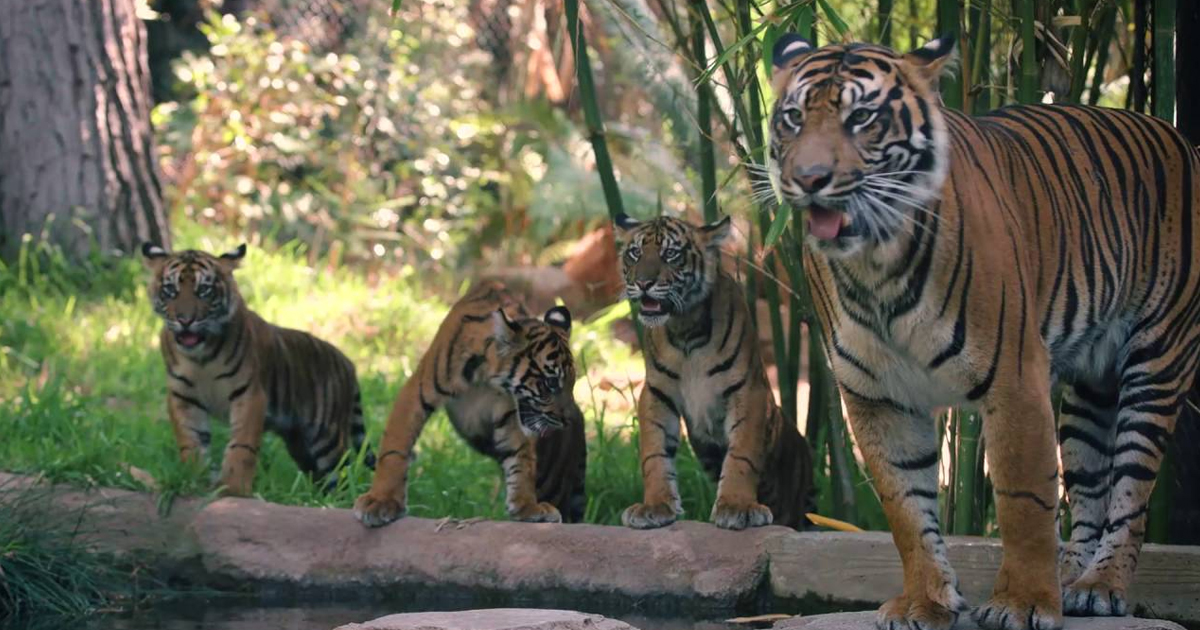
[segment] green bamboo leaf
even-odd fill
[[[764,248],[771,248],[782,234],[786,226],[789,214],[786,209],[781,207],[777,211],[775,218],[768,232],[765,237]]]
[[[850,30],[847,24],[844,20],[832,7],[827,0],[816,0],[821,10],[832,25],[839,36],[844,38]]]
[[[399,11],[401,6],[402,0],[392,0],[391,7],[391,13],[394,17]]]

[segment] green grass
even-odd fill
[[[51,481],[146,490],[148,477],[167,505],[173,496],[209,494],[227,433],[227,424],[216,420],[209,460],[202,466],[180,464],[165,410],[166,381],[157,343],[159,324],[144,293],[145,272],[137,259],[66,265],[54,253],[32,247],[17,265],[0,269],[0,436],[0,470],[45,474]],[[327,267],[326,260],[311,266],[301,246],[267,250],[252,246],[236,277],[250,307],[273,323],[309,331],[341,347],[358,367],[371,444],[377,445],[395,393],[414,368],[448,308],[449,287],[460,287],[463,279],[428,278],[407,268],[370,276],[357,270]],[[409,510],[414,516],[504,518],[503,484],[497,464],[469,449],[440,412],[428,424],[417,445],[418,457],[409,481]],[[622,509],[642,497],[634,419],[608,417],[591,396],[589,379],[584,375],[576,392],[589,424],[588,521],[617,524]],[[324,492],[296,468],[279,439],[269,434],[261,451],[254,491],[263,500],[296,505],[347,507],[370,486],[371,472],[358,461],[347,462],[336,490]],[[572,341],[582,373],[635,371],[641,359],[609,337],[606,318],[577,324]],[[680,484],[688,518],[707,519],[715,490],[687,449],[680,456]],[[235,244],[185,225],[177,246],[223,251]]]

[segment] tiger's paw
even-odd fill
[[[1065,588],[1063,594],[1063,610],[1065,614],[1075,616],[1123,616],[1128,614],[1128,605],[1123,590],[1096,580],[1084,580],[1080,579]]]
[[[223,476],[218,481],[218,494],[223,497],[249,497],[252,491],[253,478],[248,478],[232,476]]]
[[[667,526],[675,522],[678,516],[676,509],[671,504],[651,504],[639,503],[631,506],[622,513],[622,524],[633,529],[653,529]]]
[[[1063,626],[1063,618],[1057,603],[1052,596],[1040,597],[1030,594],[1007,593],[995,593],[988,602],[975,609],[972,616],[976,623],[986,630],[1061,630]]]
[[[877,613],[876,626],[879,630],[949,630],[957,620],[959,612],[927,599],[915,600],[902,594],[890,600],[881,606]]]
[[[1064,591],[1082,575],[1091,559],[1093,554],[1077,542],[1066,542],[1061,545],[1059,551],[1059,574]]]
[[[562,523],[562,518],[558,509],[552,504],[542,502],[509,510],[509,516],[514,521],[540,523]]]
[[[773,522],[773,514],[767,506],[757,503],[741,504],[726,500],[718,499],[713,508],[711,518],[712,522],[718,527],[723,529],[740,530],[750,527],[759,527],[769,525]]]
[[[405,515],[406,507],[403,501],[390,497],[376,497],[369,492],[357,498],[354,505],[353,510],[355,518],[368,527],[379,527],[395,521]]]

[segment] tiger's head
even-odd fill
[[[697,227],[675,218],[663,216],[641,223],[621,213],[615,223],[622,242],[621,262],[625,286],[623,297],[640,303],[639,319],[647,327],[663,326],[672,316],[684,313],[701,303],[709,294],[718,273],[721,243],[730,235],[730,218],[726,217],[715,223]]]
[[[176,344],[186,353],[196,352],[210,338],[219,335],[235,313],[241,300],[232,273],[246,253],[245,243],[232,251],[216,256],[201,251],[189,250],[171,253],[158,246],[146,243],[142,247],[143,261],[152,274],[148,288],[149,296],[155,312],[162,317]]]
[[[937,86],[939,77],[954,59],[954,38],[944,36],[902,56],[885,47],[864,44],[832,45],[816,48],[797,35],[784,35],[774,45],[772,84],[777,97],[770,123],[771,175],[786,201],[798,208],[807,206],[809,243],[828,255],[846,256],[904,233],[915,233],[931,211],[925,207],[939,195],[948,170],[949,139]]]
[[[517,405],[518,417],[523,429],[531,434],[538,435],[564,426],[564,419],[557,403],[558,397],[572,395],[576,377],[574,361],[569,342],[571,318],[568,308],[557,306],[548,310],[541,320],[534,318],[511,319],[503,309],[498,309],[493,316],[494,339],[496,348],[495,363],[490,371],[490,383],[512,395]]]

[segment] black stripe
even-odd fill
[[[248,381],[241,386],[233,391],[229,396],[229,401],[232,402],[238,398],[247,391],[251,384],[251,381]]]
[[[171,394],[181,401],[198,408],[206,413],[210,413],[206,406],[204,405],[198,400],[175,391],[171,389]]]
[[[243,353],[238,356],[235,365],[229,370],[217,376],[216,379],[220,380],[232,377],[239,371],[243,364],[245,358],[248,353]]]
[[[189,379],[181,375],[177,374],[172,370],[170,366],[167,366],[167,372],[170,377],[175,379],[181,382],[189,387],[194,387],[194,383]]]
[[[912,488],[905,493],[905,498],[917,497],[930,500],[937,500],[938,496],[937,491],[933,491],[916,488]]]
[[[1032,492],[1028,491],[1004,491],[999,489],[995,489],[996,495],[1017,499],[1026,499],[1034,502],[1045,510],[1049,511],[1054,510],[1054,505],[1048,503]]]
[[[742,378],[741,380],[729,386],[723,390],[721,396],[723,400],[727,400],[732,395],[742,388],[746,382],[746,378]]]
[[[258,449],[249,445],[238,443],[230,443],[226,448],[226,450],[234,450],[239,448],[244,449],[249,451],[253,454],[257,455]]]
[[[939,454],[936,449],[925,455],[907,459],[895,460],[889,460],[890,465],[898,469],[908,471],[922,470],[933,466],[938,463]]]
[[[1002,292],[996,344],[989,370],[984,379],[977,385],[967,393],[967,400],[974,401],[980,399],[990,388],[995,377],[998,366],[1000,351],[1003,345],[1005,312],[1006,302],[1006,290],[1002,287]]]
[[[652,395],[662,403],[678,418],[680,414],[674,403],[668,395],[651,385],[647,385],[647,389],[651,392]]]

